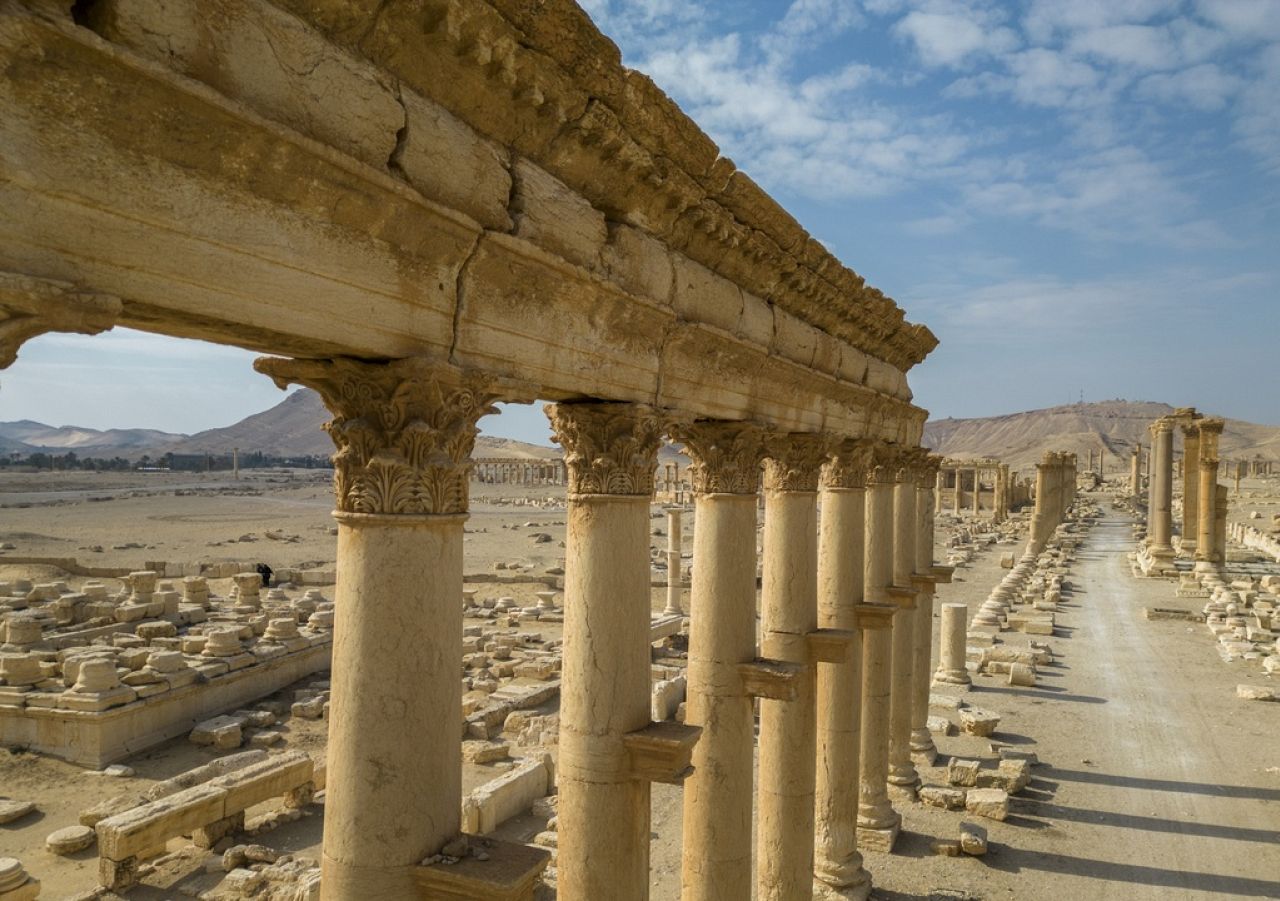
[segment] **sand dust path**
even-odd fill
[[[1280,709],[1237,701],[1231,693],[1231,668],[1217,659],[1203,626],[1145,621],[1142,605],[1174,600],[1171,582],[1144,583],[1131,577],[1125,554],[1133,547],[1129,521],[1113,514],[1098,522],[1074,568],[1071,604],[1059,618],[1071,639],[1056,643],[1066,662],[1060,678],[1047,680],[1045,710],[1058,709],[1066,727],[1039,741],[1040,756],[1053,765],[1037,768],[1030,799],[1016,802],[1017,819],[1028,820],[1025,840],[990,858],[994,868],[1040,884],[1022,897],[1158,899],[1280,898],[1280,781],[1258,766],[1262,759],[1274,766],[1280,737]]]

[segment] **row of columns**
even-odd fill
[[[1147,553],[1167,569],[1174,556],[1172,510],[1173,484],[1173,449],[1174,427],[1180,428],[1183,437],[1181,552],[1194,559],[1198,570],[1213,570],[1223,562],[1225,550],[1226,487],[1218,484],[1220,464],[1219,442],[1225,423],[1223,419],[1204,417],[1188,407],[1156,420],[1150,427],[1152,449],[1149,468]]]
[[[934,504],[936,509],[941,509],[943,491],[949,487],[953,492],[951,498],[953,515],[960,516],[962,511],[962,493],[963,475],[970,472],[973,486],[969,503],[974,516],[978,516],[982,508],[981,497],[983,492],[982,483],[984,473],[992,473],[991,506],[994,522],[999,523],[1006,520],[1012,504],[1010,470],[1008,465],[999,463],[971,464],[960,464],[944,463],[937,476],[934,489]]]
[[[1067,511],[1076,498],[1077,484],[1077,456],[1072,453],[1048,451],[1036,465],[1035,503],[1030,530],[1029,549],[1034,556],[1042,552],[1056,529],[1065,519]]]
[[[489,484],[506,484],[527,486],[565,485],[567,475],[564,462],[559,460],[502,460],[490,458],[479,458],[472,461],[472,478],[476,481]]]
[[[933,487],[938,461],[924,452],[814,434],[778,434],[741,422],[695,422],[672,426],[651,407],[626,403],[582,402],[547,406],[568,475],[564,624],[558,775],[559,796],[558,895],[564,901],[642,901],[649,896],[650,783],[685,781],[683,898],[698,901],[755,896],[762,901],[867,896],[870,882],[858,847],[890,847],[900,821],[888,794],[912,798],[919,781],[914,762],[934,754],[926,726],[933,586],[945,571],[932,565]],[[458,837],[460,827],[463,532],[477,420],[515,390],[492,379],[415,358],[384,363],[263,359],[255,365],[281,384],[300,383],[317,390],[331,410],[339,539],[322,892],[324,899],[421,897],[424,860]],[[668,431],[689,451],[697,518],[691,607],[687,725],[649,722],[649,517],[659,447]],[[761,617],[757,636],[755,571],[757,496],[762,461],[765,493]],[[759,700],[759,778],[753,789],[754,705]],[[754,866],[751,829],[753,801],[759,815]]]

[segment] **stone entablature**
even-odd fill
[[[0,89],[0,113],[6,122],[0,177],[12,188],[0,234],[0,272],[74,284],[81,293],[121,298],[120,324],[304,357],[435,355],[467,368],[518,378],[550,400],[580,396],[584,372],[618,398],[711,418],[757,417],[780,430],[819,429],[914,444],[925,415],[911,404],[904,373],[937,343],[924,327],[906,323],[899,308],[837,262],[732,164],[646,77],[621,68],[616,50],[572,3],[543,4],[535,18],[515,4],[470,0],[382,10],[370,30],[370,12],[288,0],[166,6],[150,0],[107,0],[76,23],[44,3],[6,8],[3,54],[14,63]],[[701,390],[712,376],[722,391]]]

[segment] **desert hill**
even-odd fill
[[[1158,417],[1173,412],[1174,408],[1164,403],[1115,400],[1092,403],[1081,403],[986,418],[933,420],[925,424],[923,444],[944,455],[961,458],[990,456],[1000,459],[1018,470],[1028,470],[1048,449],[1078,453],[1082,469],[1086,465],[1089,451],[1104,448],[1107,471],[1121,471],[1128,466],[1128,457],[1136,442],[1149,446],[1148,425]],[[1258,457],[1280,461],[1280,428],[1227,419],[1220,450],[1223,461]],[[1181,441],[1175,438],[1175,453],[1180,453]],[[1200,411],[1211,416],[1212,411]]]
[[[56,454],[64,454],[71,450],[81,457],[137,456],[181,439],[183,435],[148,429],[112,429],[104,431],[73,426],[56,427],[29,420],[0,423],[0,452],[28,454],[41,451]]]

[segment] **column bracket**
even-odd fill
[[[951,584],[955,567],[951,566],[934,564],[931,568],[931,571],[936,584]]]
[[[851,645],[856,636],[855,631],[835,629],[818,629],[807,633],[806,637],[810,658],[813,662],[842,663],[847,659]]]
[[[679,785],[692,771],[691,762],[693,751],[702,731],[700,727],[671,722],[652,722],[647,726],[623,735],[622,740],[629,757],[629,772],[633,778],[645,781]]]
[[[758,658],[751,661],[738,664],[737,670],[741,678],[745,693],[754,697],[785,701],[794,701],[798,695],[798,682],[805,669],[803,665],[764,658]]]

